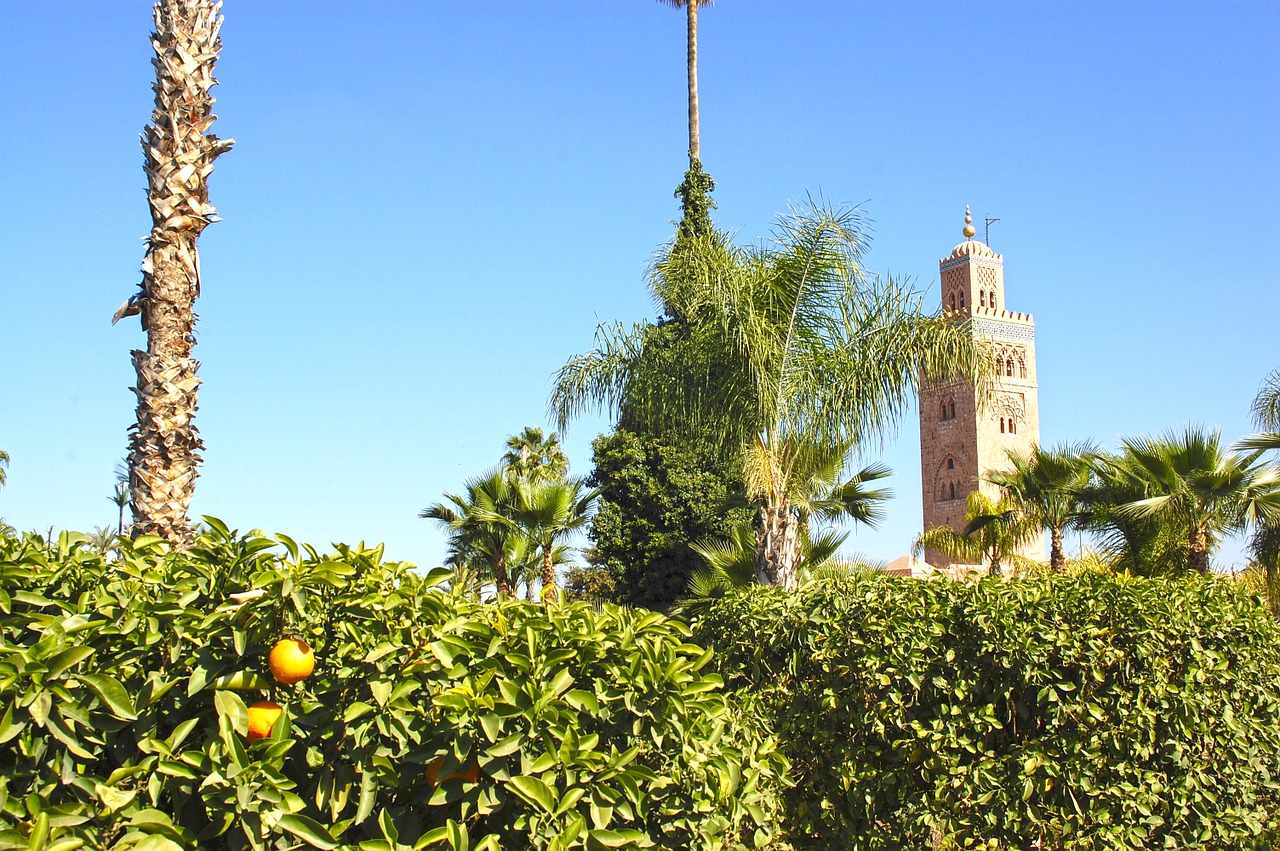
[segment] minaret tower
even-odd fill
[[[1006,310],[1003,257],[975,239],[971,214],[966,206],[964,240],[939,262],[943,312],[970,322],[975,334],[989,343],[999,363],[999,375],[987,399],[981,401],[973,385],[963,382],[923,389],[920,395],[920,425],[924,529],[947,526],[961,532],[965,528],[966,498],[976,489],[995,500],[1000,489],[984,480],[989,471],[1009,467],[1008,452],[1026,455],[1039,441],[1039,425],[1033,316]],[[1045,559],[1042,535],[1022,549],[1022,555],[1038,560]],[[952,567],[955,560],[936,551],[926,550],[925,560],[937,567]]]

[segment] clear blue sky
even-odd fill
[[[228,0],[215,132],[239,142],[212,174],[211,195],[223,218],[200,239],[204,280],[196,354],[204,363],[198,423],[208,448],[193,512],[314,541],[386,541],[389,555],[429,566],[443,558],[443,537],[416,512],[497,461],[507,436],[545,419],[550,375],[590,343],[597,320],[638,320],[654,314],[643,283],[647,258],[671,235],[686,148],[683,13],[650,0],[335,3]],[[1280,365],[1280,3],[781,2],[722,0],[701,14],[702,155],[717,186],[718,222],[748,240],[766,234],[773,216],[809,191],[863,206],[876,223],[870,270],[912,275],[937,303],[937,262],[959,239],[964,207],[998,218],[990,242],[1005,256],[1008,306],[1036,314],[1043,441],[1115,439],[1201,421],[1235,438],[1249,431],[1248,406],[1264,374]],[[19,528],[90,528],[114,523],[109,496],[133,415],[131,348],[146,346],[136,319],[110,326],[111,312],[134,291],[148,219],[137,136],[151,114],[150,3],[8,0],[0,6],[0,447],[13,455],[0,515]],[[888,560],[906,551],[921,522],[916,426],[910,417],[895,440],[865,452],[894,466],[897,497],[884,530],[855,532],[850,547]],[[566,437],[575,472],[586,473],[600,421],[580,421]]]

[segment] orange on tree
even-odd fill
[[[277,703],[270,701],[260,701],[248,706],[248,740],[253,741],[265,738],[270,735],[273,725],[283,712],[283,708]]]
[[[472,784],[479,782],[481,774],[480,767],[477,759],[473,757],[460,771],[448,773],[441,778],[439,773],[444,763],[444,757],[438,757],[427,765],[426,776],[428,786],[432,788],[437,787],[437,782],[442,783],[455,779],[460,779],[467,783]]]
[[[307,642],[297,639],[281,639],[271,650],[268,659],[268,666],[274,678],[282,684],[294,684],[308,677],[314,669],[315,661],[314,652]]]

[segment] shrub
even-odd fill
[[[716,649],[716,664],[730,685],[752,691],[791,759],[796,785],[788,795],[788,819],[796,847],[861,849],[986,847],[1055,849],[1262,848],[1277,833],[1277,779],[1280,775],[1280,628],[1262,605],[1221,579],[1135,580],[1088,573],[1076,577],[974,582],[922,581],[873,576],[814,582],[792,595],[758,587],[691,609],[695,640]]]
[[[150,536],[123,545],[117,561],[87,550],[84,537],[64,533],[56,542],[0,540],[0,848],[318,848],[415,849],[737,848],[772,843],[786,761],[704,667],[711,655],[687,641],[688,629],[660,615],[579,604],[547,609],[511,600],[488,606],[445,591],[443,571],[420,577],[407,564],[383,562],[381,548],[340,546],[324,556],[285,537],[239,536],[210,519],[211,530],[180,555]],[[267,674],[266,655],[278,638],[302,638],[316,650],[316,671],[297,685],[278,685]],[[286,709],[268,738],[249,744],[247,703],[274,700]]]

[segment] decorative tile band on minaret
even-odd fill
[[[1009,468],[1008,453],[1026,454],[1040,442],[1034,320],[1031,314],[1006,309],[1003,257],[973,238],[976,232],[967,206],[963,242],[954,247],[950,255],[939,261],[943,312],[969,322],[975,334],[991,345],[1000,365],[1000,373],[985,404],[981,404],[974,386],[966,381],[922,389],[920,396],[920,430],[923,516],[925,530],[945,526],[960,531],[964,530],[966,499],[976,489],[993,499],[998,498],[999,489],[984,480],[992,470]],[[957,562],[937,551],[926,550],[925,561],[938,568],[955,567]],[[1023,548],[1022,555],[1039,560],[1045,559],[1042,536]]]

